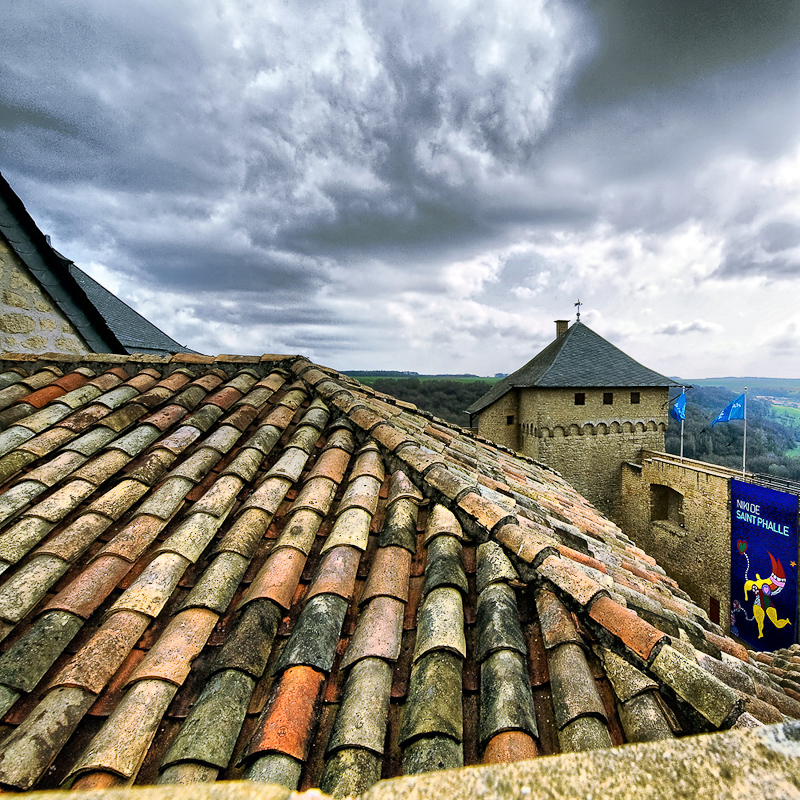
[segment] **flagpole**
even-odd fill
[[[747,416],[746,412],[747,406],[747,387],[745,387],[744,392],[744,408],[743,412],[744,416],[744,427],[743,450],[743,465],[742,474],[743,480],[745,477],[746,453],[747,427]]]
[[[684,419],[681,419],[681,433],[680,454],[680,458],[681,462],[683,461],[684,451]],[[685,394],[685,387],[682,386],[682,394]]]

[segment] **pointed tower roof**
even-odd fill
[[[514,388],[556,388],[665,387],[676,385],[675,381],[648,368],[636,361],[582,323],[577,321],[530,361],[518,370],[497,383],[482,397],[467,409],[467,413],[473,414],[478,413]]]

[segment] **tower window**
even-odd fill
[[[585,393],[581,392],[576,392],[574,396],[574,405],[585,405]]]
[[[613,405],[613,392],[604,392],[603,395],[603,405]]]
[[[631,404],[639,404],[640,402],[640,392],[636,391],[632,391],[630,396],[630,400]]]
[[[515,416],[513,415],[507,415],[506,420],[506,424],[509,425],[513,425],[515,420]]]

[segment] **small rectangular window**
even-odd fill
[[[613,392],[604,392],[603,395],[603,405],[613,405]]]
[[[719,624],[720,618],[720,603],[718,599],[712,596],[709,599],[709,618],[713,623]]]
[[[574,396],[574,405],[585,405],[585,393],[581,392],[577,392]]]
[[[632,391],[630,396],[630,400],[631,404],[640,404],[640,392],[636,391]]]
[[[515,416],[513,415],[507,415],[506,420],[506,424],[509,425],[513,425],[515,420]]]

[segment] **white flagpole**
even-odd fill
[[[680,458],[681,462],[683,461],[684,451],[684,426],[685,410],[685,406],[684,408],[683,418],[681,420],[681,431],[680,454]],[[682,387],[682,395],[686,394],[685,393],[685,387]]]
[[[745,477],[746,453],[747,425],[747,387],[745,387],[744,392],[744,407],[743,411],[744,417],[744,427],[743,450],[743,465],[742,474],[743,480]]]

